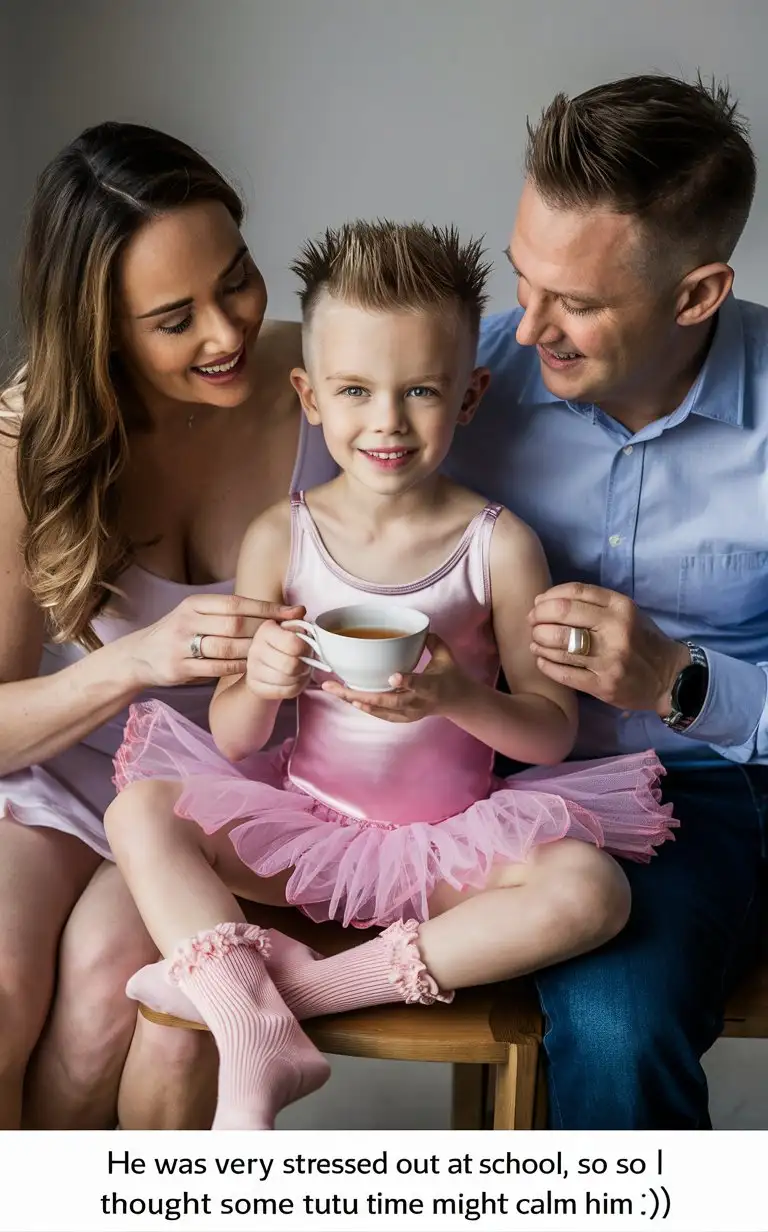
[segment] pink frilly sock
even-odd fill
[[[289,1010],[300,1020],[402,1000],[407,1004],[432,1004],[436,1001],[451,1002],[454,993],[441,991],[422,960],[418,945],[419,922],[415,920],[395,923],[369,942],[329,958],[320,958],[308,947],[274,930],[270,930],[271,951],[267,962],[270,975]],[[167,981],[167,963],[162,961],[144,967],[131,977],[126,988],[127,995],[154,1010],[194,1022],[204,1021],[182,988],[169,988]]]
[[[432,1005],[435,1001],[450,1002],[454,994],[441,991],[422,960],[418,945],[419,921],[396,922],[370,941],[331,957],[314,962],[296,950],[286,950],[277,958],[273,976],[287,1004],[299,1020],[366,1007],[402,1001],[408,1004]]]
[[[219,1087],[214,1129],[273,1129],[276,1114],[288,1104],[320,1088],[330,1075],[329,1065],[301,1029],[296,1018],[279,993],[264,963],[270,945],[266,930],[245,923],[222,923],[183,942],[167,964],[167,978],[187,997],[215,1039],[219,1054]]]

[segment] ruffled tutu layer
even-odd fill
[[[483,889],[494,864],[525,862],[534,846],[568,837],[586,841],[622,857],[646,862],[659,844],[672,837],[671,806],[660,803],[659,778],[665,772],[653,751],[608,759],[526,771],[494,783],[492,793],[463,812],[440,822],[400,825],[358,820],[337,812],[293,787],[284,777],[290,743],[232,766],[217,750],[211,736],[163,704],[152,702],[132,707],[123,742],[115,760],[115,783],[120,790],[133,781],[149,778],[181,779],[185,787],[175,810],[210,833],[239,820],[229,835],[241,860],[258,875],[265,878],[292,869],[286,892],[287,900],[318,922],[335,919],[347,926],[384,926],[401,918],[428,918],[428,900],[438,882],[446,882],[457,889]]]

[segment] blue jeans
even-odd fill
[[[551,1128],[572,1129],[710,1129],[707,1084],[699,1059],[720,1035],[725,998],[746,965],[754,956],[760,928],[760,897],[765,824],[768,813],[768,768],[725,765],[710,769],[671,769],[664,781],[664,797],[672,802],[680,824],[675,841],[664,845],[649,865],[623,863],[634,896],[629,924],[615,940],[598,951],[541,972],[536,982],[547,1023],[545,1039]]]

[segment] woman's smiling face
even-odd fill
[[[146,223],[129,242],[119,263],[116,336],[119,352],[136,390],[145,401],[160,398],[176,402],[231,407],[245,403],[253,389],[253,351],[267,305],[265,283],[250,256],[236,223],[224,205],[214,201],[197,203],[162,214]]]

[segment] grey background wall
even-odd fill
[[[22,176],[18,154],[15,118],[19,105],[17,94],[17,68],[14,57],[14,48],[21,11],[21,4],[0,4],[0,372],[4,368],[6,356],[6,335],[11,317],[15,288],[15,258],[18,250],[19,234],[26,187],[22,185]]]
[[[526,114],[536,115],[558,89],[572,93],[609,78],[650,70],[728,77],[752,123],[754,145],[768,169],[767,0],[554,0],[534,6],[523,0],[172,0],[1,0],[0,22],[0,336],[10,330],[14,311],[8,273],[18,247],[21,213],[41,165],[82,128],[108,117],[160,125],[195,144],[242,184],[250,209],[247,234],[270,287],[273,314],[295,316],[296,306],[288,265],[301,241],[324,226],[359,214],[455,221],[466,233],[485,234],[491,252],[500,254],[507,241],[521,180],[520,161]],[[439,1126],[448,1123],[448,1076],[442,1065],[397,1071],[384,1064],[337,1062],[330,1087],[287,1113],[285,1123],[324,1126]],[[715,1122],[721,1126],[764,1127],[768,1124],[768,1057],[764,1046],[737,1042],[718,1045],[708,1059]],[[736,259],[738,292],[745,297],[768,301],[768,171]],[[491,287],[494,306],[509,304],[515,289],[503,258],[497,265]]]
[[[110,116],[164,126],[197,145],[241,182],[249,202],[248,236],[268,281],[274,314],[296,315],[288,264],[302,240],[325,225],[355,215],[417,216],[456,222],[464,231],[485,234],[492,254],[504,248],[520,183],[520,158],[526,114],[536,115],[558,89],[572,93],[612,77],[653,69],[688,75],[697,69],[729,78],[752,122],[757,151],[768,165],[768,75],[765,71],[768,13],[766,0],[643,0],[555,0],[534,7],[522,0],[219,0],[4,0],[2,21],[16,23],[12,39],[2,41],[12,63],[4,77],[16,141],[11,176],[4,158],[0,264],[17,244],[19,211],[42,164],[82,127]],[[768,211],[768,175],[737,257],[738,291],[750,299],[768,297],[768,250],[760,241]],[[507,304],[514,289],[502,259],[491,282],[494,305]],[[0,307],[7,321],[8,296]]]

